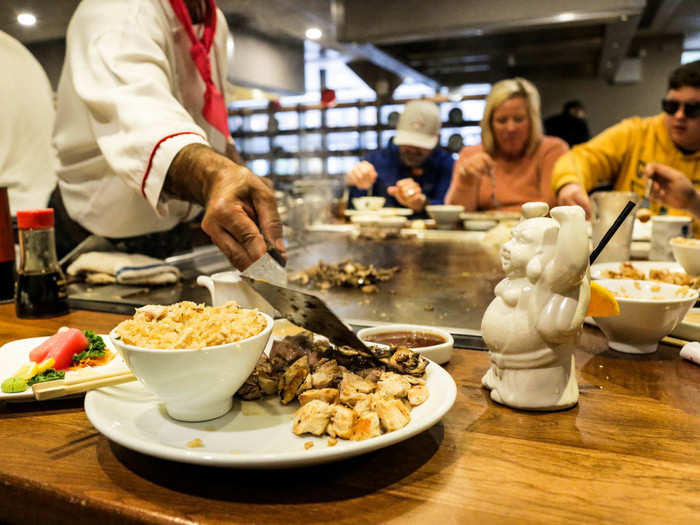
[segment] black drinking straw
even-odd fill
[[[591,265],[596,260],[600,253],[605,247],[612,237],[617,231],[623,222],[635,206],[635,202],[629,201],[628,202],[625,207],[616,219],[612,225],[602,238],[596,248],[591,252],[589,260]]]

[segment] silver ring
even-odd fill
[[[411,197],[416,193],[415,189],[410,189],[407,193],[408,196]]]

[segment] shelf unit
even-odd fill
[[[267,161],[268,172],[264,174],[270,176],[278,188],[287,189],[299,178],[323,176],[340,177],[349,167],[339,170],[329,169],[329,159],[344,158],[352,163],[378,148],[384,147],[395,130],[395,125],[390,125],[382,117],[382,108],[389,106],[401,106],[414,99],[383,99],[372,101],[343,102],[330,106],[318,104],[280,107],[270,104],[265,108],[234,108],[229,110],[229,117],[239,117],[240,126],[232,131],[232,137],[236,140],[239,152],[247,162]],[[328,112],[341,109],[356,109],[358,113],[358,125],[328,126]],[[465,120],[457,122],[447,120],[442,126],[442,130],[454,130],[455,134],[465,129],[478,130],[479,120]],[[331,135],[356,132],[357,136],[352,147],[333,149]],[[291,129],[277,129],[275,116],[279,113],[295,112],[297,116],[297,126]],[[441,96],[424,98],[440,105],[445,104],[454,105],[464,101],[485,100],[485,95],[474,95],[454,99]],[[251,131],[251,119],[267,114],[268,130]],[[287,141],[296,137],[295,151],[286,151],[275,143],[276,137],[285,137]],[[375,124],[360,124],[360,111],[374,110]],[[250,140],[267,138],[267,146],[253,151],[246,146]],[[316,114],[319,126],[307,125],[306,121],[308,112],[320,112],[320,120]],[[278,161],[292,161],[297,160],[294,170],[278,170]],[[376,134],[376,145],[368,148],[362,137],[370,132]],[[306,139],[316,135],[313,147],[308,147]],[[315,160],[317,170],[309,169],[308,164]]]

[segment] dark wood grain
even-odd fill
[[[82,399],[4,405],[0,410],[0,484],[0,521],[15,523],[252,523],[269,524],[418,523],[422,524],[505,523],[692,523],[700,521],[700,455],[697,444],[700,433],[700,368],[679,358],[677,348],[665,346],[649,356],[628,356],[609,350],[600,331],[587,327],[576,355],[581,397],[579,405],[565,412],[540,414],[512,410],[493,404],[479,382],[488,365],[487,353],[459,349],[446,367],[459,385],[455,406],[439,424],[414,438],[382,450],[329,465],[280,471],[245,471],[180,464],[146,456],[110,442],[93,428],[83,413]],[[78,312],[59,318],[38,321],[16,319],[11,304],[0,306],[0,342],[51,333],[64,324],[106,332],[124,317],[110,314]]]

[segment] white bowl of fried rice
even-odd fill
[[[241,308],[234,301],[215,307],[189,302],[181,302],[169,306],[151,305],[138,309],[132,318],[122,322],[110,332],[110,338],[133,374],[164,403],[168,415],[174,419],[184,421],[203,421],[220,417],[232,409],[233,396],[253,371],[270,338],[273,322],[270,316],[256,310]]]
[[[635,354],[644,354],[656,351],[660,340],[672,332],[694,304],[698,297],[698,291],[688,287],[647,280],[615,279],[600,279],[595,282],[611,291],[619,304],[620,315],[594,318],[598,326],[608,338],[608,344],[611,348],[620,352]]]

